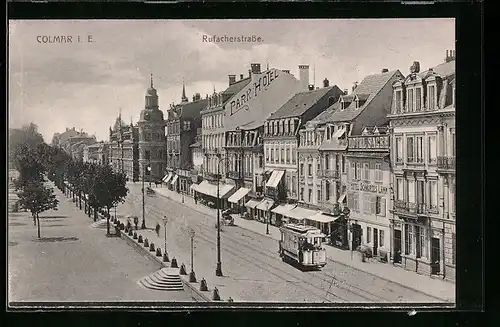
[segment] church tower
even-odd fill
[[[183,80],[183,87],[182,92],[181,103],[185,103],[189,102],[188,98],[187,98],[185,90],[185,85]]]
[[[146,181],[157,181],[161,180],[164,174],[165,166],[165,124],[163,112],[159,109],[159,105],[157,91],[153,85],[153,77],[151,73],[151,83],[146,92],[145,101],[145,108],[141,111],[140,118],[137,124],[139,129],[139,175],[141,180],[144,175]]]

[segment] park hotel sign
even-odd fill
[[[368,192],[372,193],[381,194],[387,194],[388,190],[387,186],[373,184],[364,182],[351,182],[351,190],[356,191]]]

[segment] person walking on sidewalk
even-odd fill
[[[196,195],[195,194],[194,199],[195,204],[199,203],[198,202],[198,199]]]
[[[160,234],[159,236],[160,233],[160,228],[161,228],[159,223],[157,223],[155,229],[156,233],[159,238]]]

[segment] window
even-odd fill
[[[285,124],[285,133],[288,134],[289,132],[289,123],[287,119],[287,122]]]
[[[321,197],[321,190],[317,190],[317,201],[321,201],[322,200]]]
[[[385,216],[386,208],[386,199],[379,196],[375,196],[376,202],[375,201],[376,205],[375,211],[376,215]]]
[[[367,194],[364,194],[363,197],[363,213],[367,214],[371,214],[372,199],[371,195]]]
[[[308,192],[308,200],[310,204],[312,201],[312,189],[309,189]]]
[[[435,89],[436,91],[436,86],[434,85],[432,85],[428,87],[428,93],[427,97],[428,107],[429,110],[434,110],[436,107],[436,94]]]
[[[355,175],[357,180],[361,179],[361,165],[360,163],[356,163],[356,175]]]
[[[308,176],[312,176],[312,164],[309,163],[308,166]]]
[[[424,181],[417,181],[417,202],[421,208],[424,204],[425,194],[425,186]]]
[[[408,182],[407,180],[408,190],[408,202],[413,203],[415,203],[415,181],[413,180],[409,180]]]
[[[330,167],[329,163],[330,159],[329,155],[325,155],[325,169],[328,170],[329,170],[329,165]]]
[[[293,175],[292,176],[292,185],[291,190],[292,188],[292,193],[295,194],[296,190],[297,180],[297,176]]]
[[[286,150],[286,155],[285,159],[286,157],[286,162],[287,164],[290,163],[291,158],[290,157],[290,150],[288,147]]]
[[[420,87],[415,89],[416,106],[416,111],[420,111],[421,109],[421,98],[422,94],[421,89]]]
[[[317,163],[317,171],[321,170],[321,165],[319,161]]]
[[[413,225],[411,225],[405,224],[405,254],[407,255],[411,255],[413,252],[412,246],[413,244]]]
[[[371,243],[371,227],[367,227],[367,232],[366,239],[367,243]]]
[[[402,138],[400,137],[396,137],[396,162],[403,162],[403,149]]]
[[[428,138],[428,157],[429,163],[433,164],[434,163],[435,165],[437,158],[437,150],[436,135],[430,135]]]
[[[304,176],[304,165],[302,162],[300,165],[300,176]]]
[[[270,161],[273,162],[274,162],[274,155],[275,149],[270,149]]]
[[[407,137],[407,162],[413,162],[414,160],[414,143],[413,137]]]
[[[300,191],[300,200],[303,201],[304,199],[304,188],[301,188]]]
[[[326,201],[330,200],[330,182],[328,181],[326,181],[325,186],[325,199]]]
[[[413,112],[414,110],[414,96],[413,89],[408,89],[407,92],[407,106],[408,112]]]
[[[455,180],[451,180],[449,183],[449,212],[451,213],[455,213],[455,204],[456,200],[455,185]]]
[[[383,173],[381,168],[381,164],[380,163],[376,163],[375,166],[375,180],[378,181],[382,181],[383,179]]]
[[[358,212],[360,211],[359,204],[359,193],[355,193],[353,196],[353,210]]]
[[[268,147],[266,150],[266,154],[265,161],[268,162],[269,162],[270,158],[270,150]]]
[[[454,157],[456,156],[456,145],[455,132],[451,132],[451,156]]]
[[[370,174],[369,165],[368,163],[364,163],[363,166],[363,178],[365,181],[369,181],[370,179]]]
[[[379,230],[379,245],[380,247],[384,247],[384,232],[383,230]]]
[[[341,156],[342,174],[343,173],[347,172],[344,170],[346,169],[345,160],[344,156]]]
[[[426,248],[427,240],[427,230],[425,227],[417,226],[415,228],[416,249],[416,257],[419,258],[424,257],[422,258],[427,258],[427,246]]]
[[[400,113],[401,111],[402,93],[402,91],[396,91],[395,96],[395,113]]]
[[[416,147],[417,145],[416,158],[418,163],[423,163],[423,137],[419,136],[417,137],[416,138]]]
[[[261,156],[259,156],[259,168],[263,168],[263,157]]]
[[[292,150],[291,149],[292,159],[292,164],[295,164],[296,162],[296,158],[297,152]]]
[[[151,155],[149,150],[145,150],[145,160],[149,160],[151,159]]]
[[[404,200],[404,183],[403,179],[399,178],[401,179],[397,179],[397,200],[401,200],[400,201]]]

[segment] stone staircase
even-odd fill
[[[162,268],[161,270],[157,271],[150,275],[145,277],[139,281],[141,285],[149,289],[165,291],[184,291],[184,287],[179,275],[179,268]]]
[[[106,228],[107,226],[107,220],[105,219],[101,219],[91,224],[91,227],[94,228]],[[111,222],[110,223],[111,228],[113,226]]]

